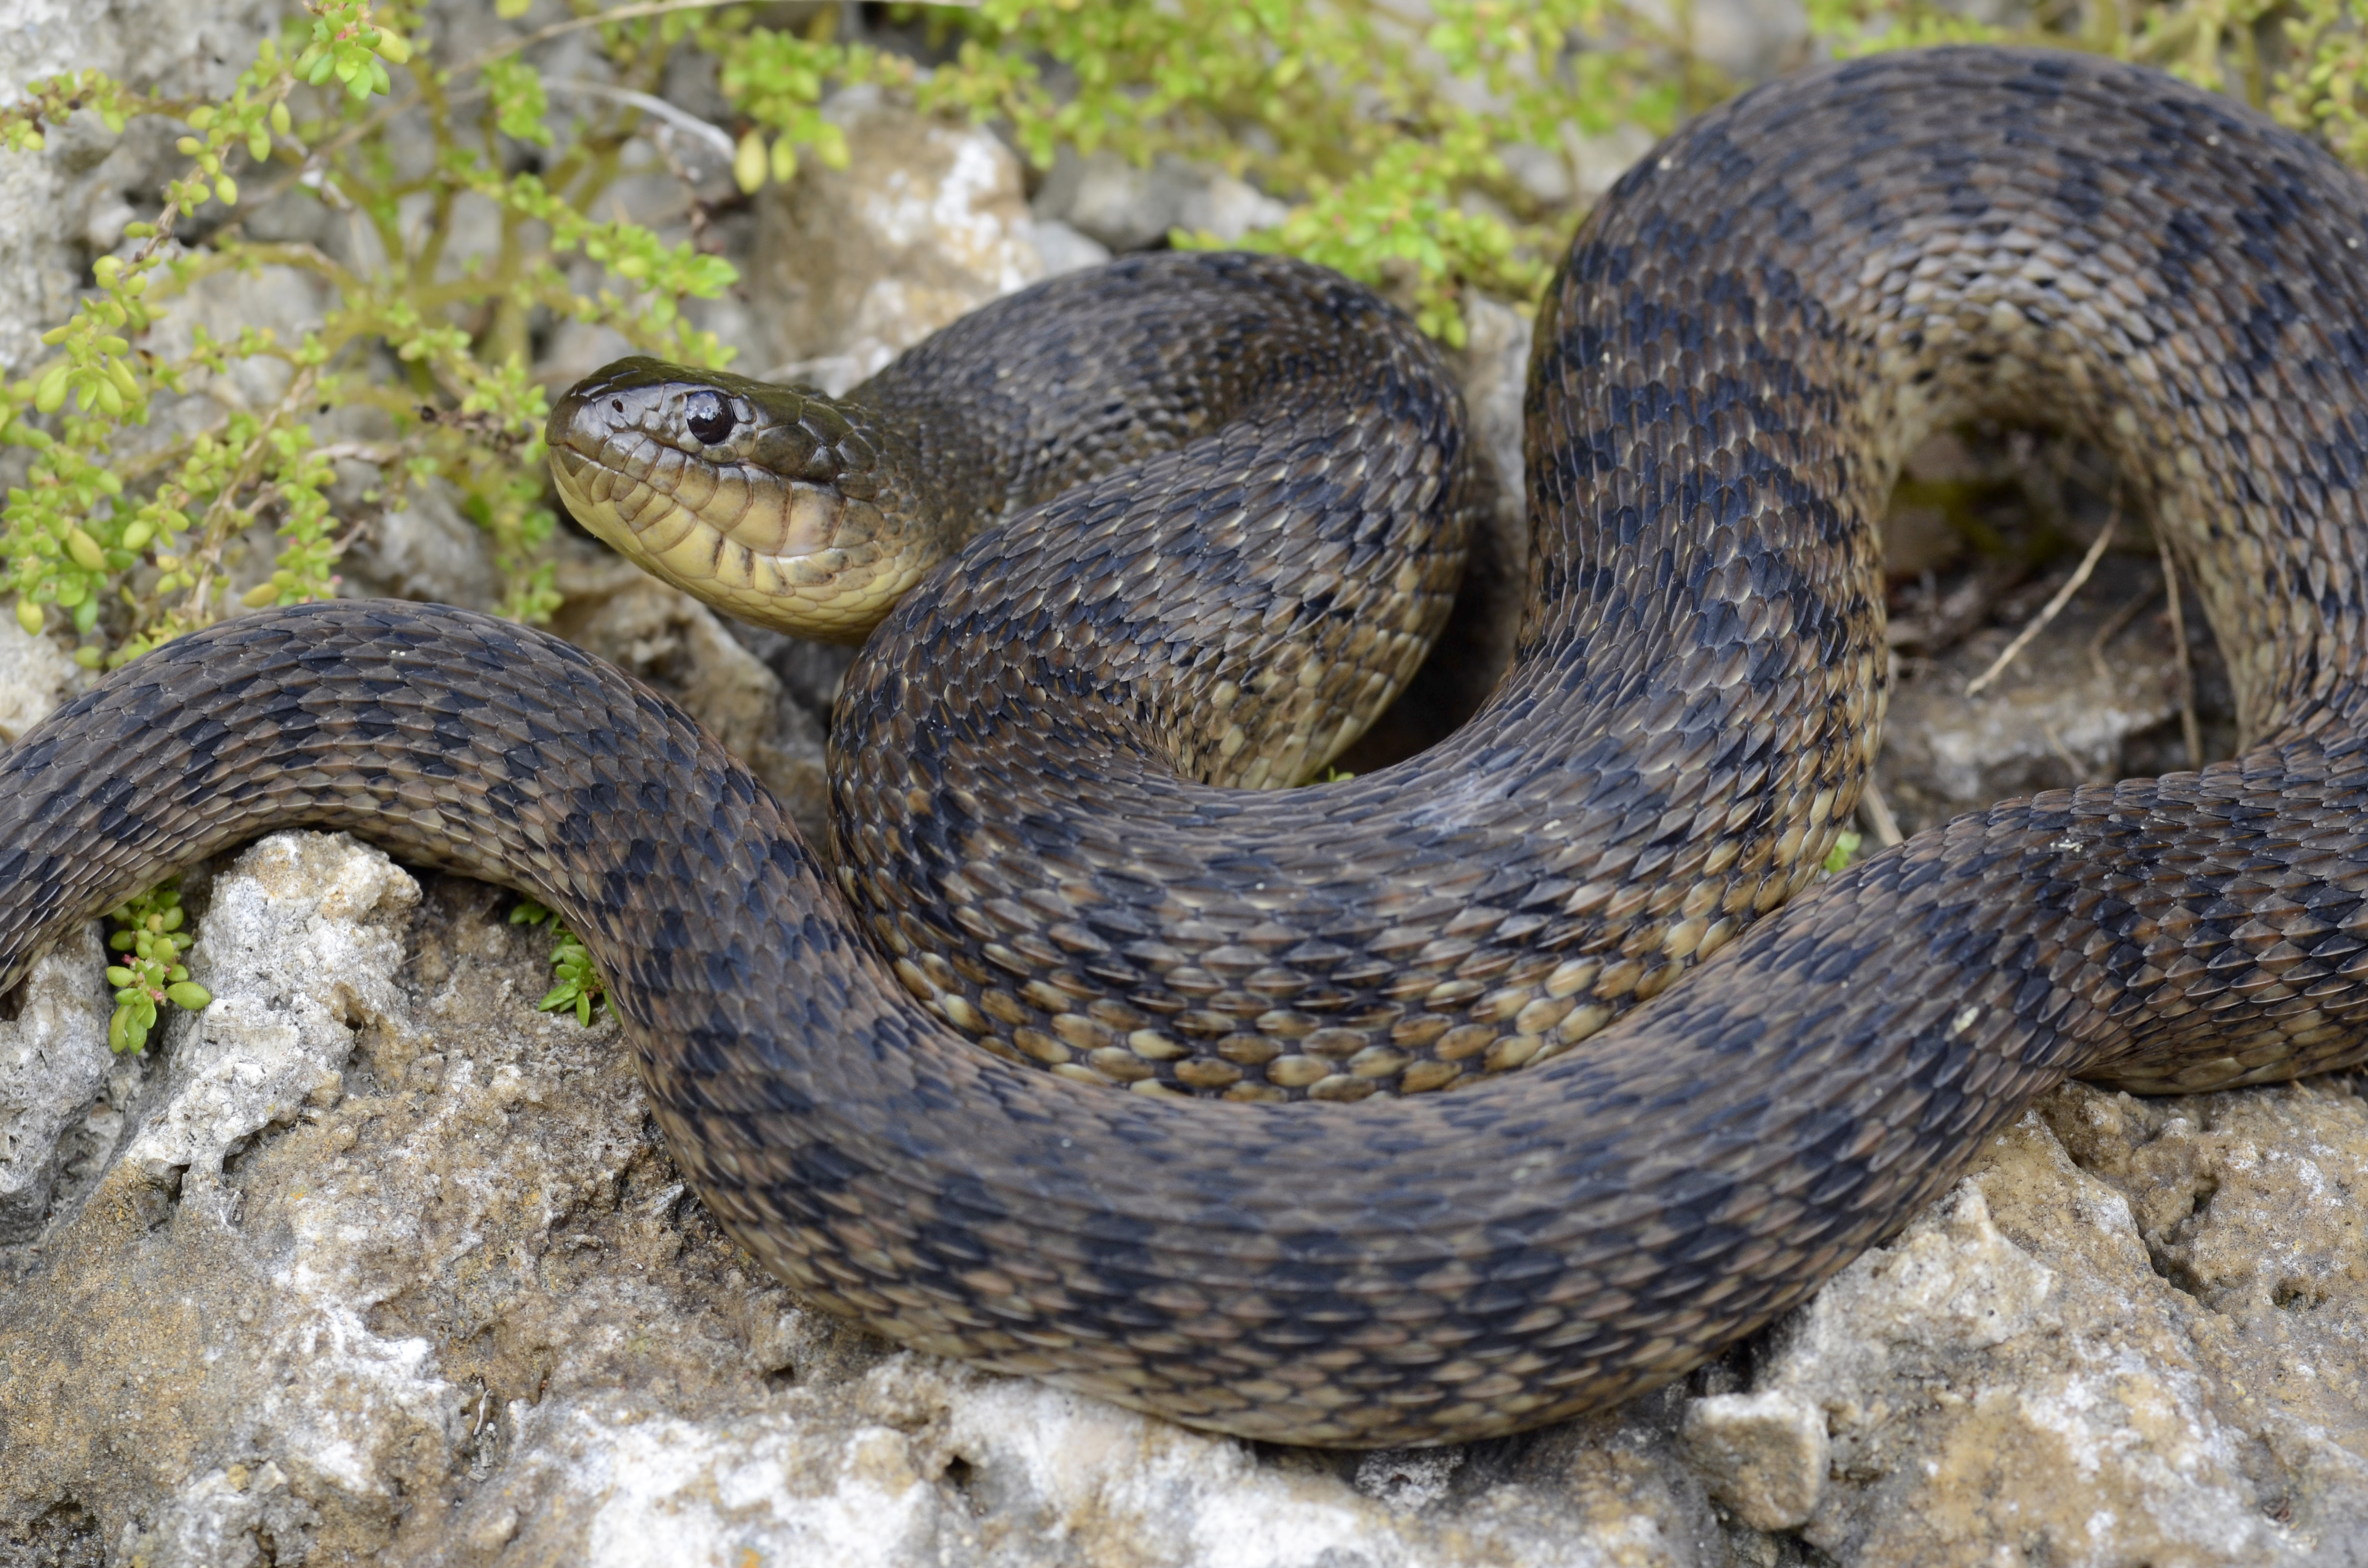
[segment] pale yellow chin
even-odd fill
[[[682,505],[632,481],[639,527],[626,523],[614,501],[593,494],[560,463],[552,464],[553,480],[570,512],[598,537],[653,575],[723,612],[757,625],[811,640],[860,643],[923,574],[926,567],[888,552],[875,540],[854,548],[758,549],[735,537],[747,529],[722,530]],[[622,477],[588,464],[582,473],[615,481]]]

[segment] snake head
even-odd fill
[[[861,410],[813,392],[634,357],[615,361],[575,386],[554,406],[546,427],[552,470],[564,503],[582,525],[652,574],[728,613],[791,633],[833,641],[860,641],[913,578],[897,518],[882,508],[894,488],[882,483],[881,437]]]

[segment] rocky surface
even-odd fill
[[[82,688],[90,678],[53,639],[27,635],[11,617],[0,628],[0,745],[9,744],[68,696]]]
[[[1087,157],[1065,151],[1046,176],[1030,206],[1039,220],[1064,223],[1108,251],[1138,250],[1166,242],[1174,230],[1210,236],[1230,244],[1253,231],[1280,223],[1289,209],[1239,178],[1170,156],[1141,168],[1108,149]]]
[[[2110,476],[2099,454],[2037,444],[2021,432],[1976,429],[1934,437],[1917,450],[1885,528],[1893,679],[1875,782],[1901,830],[1911,833],[2007,798],[2191,767],[2180,718],[2181,659],[2158,550],[2140,517],[2114,518]],[[2182,619],[2203,758],[2230,755],[2237,744],[2232,689],[2191,583],[2182,586]],[[2089,576],[2052,618],[2045,610],[2076,574],[2078,559],[2112,523],[2114,529]],[[2026,628],[2038,632],[1999,669],[1994,667]]]
[[[844,131],[850,157],[846,170],[814,169],[761,206],[750,281],[762,299],[763,350],[752,358],[776,376],[840,392],[881,369],[897,353],[979,305],[1056,271],[1107,259],[1108,251],[1064,225],[1053,226],[1038,244],[1039,225],[1026,203],[1020,162],[991,132],[918,116],[871,88],[837,94],[827,111]]]
[[[120,1148],[70,1167],[40,1238],[0,1248],[0,1562],[839,1563],[1349,1564],[2346,1562],[2368,1558],[2368,1247],[2354,1197],[2368,1182],[2368,1110],[2348,1080],[2146,1104],[2074,1085],[1999,1138],[1953,1193],[1767,1335],[1681,1387],[1588,1421],[1466,1449],[1327,1457],[1206,1437],[1051,1389],[894,1350],[801,1308],[715,1230],[656,1141],[614,1026],[535,1013],[543,941],[502,919],[504,894],[455,878],[416,878],[345,836],[284,834],[243,852],[200,887],[196,971],[218,999],[144,1063],[112,1064],[89,1032],[105,1006],[95,941],[52,957],[0,1036],[0,1092],[28,1019],[78,1009],[79,1118]]]
[[[67,314],[90,255],[111,248],[134,215],[131,199],[152,200],[148,176],[155,138],[147,132],[120,139],[79,122],[60,131],[52,157],[0,157],[0,369],[18,375],[43,356],[38,335]],[[267,25],[283,9],[278,0],[118,0],[97,6],[82,0],[5,0],[0,5],[0,92],[11,100],[32,80],[93,66],[178,94],[227,89]]]
[[[2350,1079],[2250,1093],[2145,1103],[2074,1085],[2051,1096],[1997,1142],[1970,1177],[1891,1245],[1861,1259],[1757,1347],[1748,1390],[1694,1400],[1683,1438],[1720,1501],[1752,1526],[1789,1530],[1843,1562],[2351,1562],[2368,1559],[2368,1440],[2361,1423],[2368,1323],[2362,1315],[2362,1235],[2350,1196],[2368,1176],[2368,1113]]]

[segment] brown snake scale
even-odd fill
[[[452,608],[347,601],[244,617],[139,659],[0,754],[0,987],[62,931],[190,860],[288,824],[349,828],[413,858],[516,886],[557,907],[599,957],[671,1150],[718,1220],[788,1283],[893,1338],[1232,1433],[1349,1447],[1458,1440],[1542,1423],[1654,1388],[1770,1320],[1947,1187],[1990,1134],[2066,1074],[2162,1092],[2292,1077],[2368,1055],[2368,772],[2360,722],[2368,456],[2368,194],[2328,155],[2218,97],[2093,58],[1964,49],[1878,57],[1771,84],[1694,121],[1634,170],[1587,222],[1543,309],[1528,396],[1531,587],[1512,669],[1475,719],[1428,753],[1349,781],[1253,793],[1313,775],[1406,681],[1452,596],[1472,497],[1456,398],[1429,347],[1367,293],[1305,265],[1249,256],[1146,256],[1037,287],[961,322],[841,402],[630,360],[579,388],[552,415],[554,466],[578,516],[688,583],[806,591],[902,528],[946,538],[1004,516],[890,611],[848,679],[833,727],[837,886],[754,778],[677,710],[609,667],[538,632]],[[2199,581],[2237,686],[2248,749],[2202,772],[2038,796],[1958,819],[1794,897],[1854,807],[1881,720],[1884,676],[1874,528],[1903,449],[1931,425],[1986,411],[2048,419],[2100,442]]]

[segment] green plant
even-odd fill
[[[0,390],[0,444],[29,450],[24,479],[9,492],[0,540],[0,574],[28,632],[64,611],[85,665],[114,665],[222,615],[231,557],[259,521],[277,534],[271,573],[240,596],[247,606],[294,603],[335,593],[336,561],[356,532],[436,479],[493,538],[508,614],[538,620],[556,607],[546,547],[554,524],[539,467],[546,392],[533,381],[527,353],[530,320],[564,318],[613,328],[641,348],[699,363],[723,363],[724,351],[681,319],[684,300],[714,295],[734,279],[729,264],[633,223],[584,216],[616,176],[637,116],[597,111],[572,144],[541,167],[526,166],[517,149],[550,143],[541,82],[507,50],[450,67],[411,51],[414,5],[313,0],[282,38],[268,38],[226,99],[199,102],[138,93],[95,72],[45,82],[0,117],[0,136],[17,151],[41,149],[48,127],[86,110],[115,131],[139,114],[179,120],[185,171],[167,183],[159,217],[127,229],[127,254],[101,257],[74,316],[44,336],[54,356]],[[167,358],[135,342],[170,301],[211,274],[289,267],[327,286],[324,324],[291,343],[252,326],[226,338],[198,329],[189,353]],[[267,406],[225,412],[177,439],[140,438],[157,400],[248,360],[276,363],[283,391]],[[246,237],[245,215],[292,191],[347,214],[384,265],[336,260],[315,245]],[[498,214],[491,254],[453,256],[456,222],[472,198]],[[393,136],[404,111],[424,122],[432,153],[425,169],[404,170]],[[618,23],[611,51],[630,66],[658,23]],[[610,281],[587,292],[571,286],[565,265],[578,255],[599,264]],[[336,494],[340,460],[364,466],[373,477],[348,498]],[[176,230],[201,212],[218,225],[198,244],[176,244]],[[323,440],[320,421],[366,435]],[[399,73],[409,91],[389,103]]]
[[[934,14],[930,29],[954,57],[926,73],[906,57],[831,41],[825,26],[806,34],[758,29],[741,39],[723,67],[722,85],[754,126],[744,142],[744,181],[767,172],[786,178],[808,145],[827,162],[845,153],[816,106],[819,88],[835,80],[903,86],[920,107],[999,120],[1033,162],[1047,167],[1062,149],[1111,149],[1140,164],[1171,153],[1217,165],[1294,201],[1288,219],[1242,244],[1300,256],[1404,293],[1425,330],[1461,344],[1460,290],[1472,284],[1525,301],[1543,281],[1567,229],[1569,210],[1515,177],[1503,154],[1518,146],[1564,159],[1569,132],[1599,134],[1630,122],[1658,134],[1736,85],[1692,46],[1692,0],[1664,6],[1624,0],[1434,0],[1428,21],[1379,0],[1195,0],[1088,5],[988,0],[974,10]],[[1212,235],[1178,233],[1178,245],[1213,245]]]
[[[167,1003],[192,1011],[204,1008],[212,999],[209,991],[192,980],[181,959],[195,940],[184,928],[185,914],[176,882],[170,881],[111,911],[108,917],[120,928],[109,937],[108,948],[124,957],[106,971],[109,984],[115,986],[116,1007],[110,1018],[108,1041],[115,1053],[135,1053],[144,1049],[149,1031],[156,1025],[159,1007]]]
[[[573,1009],[582,1026],[589,1027],[594,1011],[605,1002],[605,984],[589,952],[578,937],[551,910],[532,901],[521,900],[509,915],[511,925],[548,925],[553,939],[551,956],[556,984],[536,1004],[541,1011]]]
[[[1940,42],[1992,41],[2075,48],[2157,65],[2201,85],[2238,97],[2292,128],[2317,136],[2355,168],[2368,165],[2368,4],[2354,0],[2089,0],[2085,6],[2042,0],[2005,25],[1973,21],[1935,0],[1808,0],[1811,27],[1839,52],[1846,54]]]
[[[1283,222],[1244,243],[1303,255],[1400,291],[1431,332],[1458,340],[1463,290],[1531,297],[1558,252],[1573,211],[1511,175],[1513,158],[1564,160],[1572,137],[1630,124],[1658,133],[1735,87],[1694,46],[1691,6],[1626,0],[1437,0],[1424,18],[1377,0],[1144,0],[1090,5],[993,0],[972,11],[905,11],[947,57],[936,63],[831,33],[839,8],[821,7],[799,27],[767,26],[756,8],[705,0],[574,1],[575,18],[459,61],[420,43],[418,0],[311,0],[219,100],[168,99],[88,72],[42,82],[0,116],[0,141],[27,153],[76,111],[120,131],[138,115],[180,121],[185,167],[165,186],[161,212],[98,262],[74,314],[47,335],[51,356],[0,388],[0,444],[28,454],[0,523],[0,588],[27,629],[71,625],[86,665],[112,665],[222,615],[234,558],[259,524],[274,532],[272,571],[241,596],[255,605],[331,594],[344,546],[429,481],[442,482],[493,539],[509,614],[541,619],[555,607],[532,340],[562,319],[609,327],[649,352],[714,365],[730,354],[682,313],[736,281],[725,259],[631,222],[592,218],[646,119],[631,96],[656,91],[679,56],[708,55],[734,115],[735,173],[745,188],[793,176],[803,159],[843,165],[848,147],[820,103],[834,85],[870,82],[906,90],[921,108],[996,119],[1039,165],[1067,148],[1197,158],[1250,178],[1292,203]],[[2154,61],[2237,92],[2365,161],[2363,0],[2215,0],[2037,6],[2011,28],[1973,24],[1931,0],[1815,0],[1816,30],[1844,51],[1961,37],[2037,39]],[[162,309],[211,274],[290,267],[327,288],[324,325],[287,344],[258,328],[197,337],[188,353],[166,358],[141,340]],[[168,439],[143,431],[158,399],[187,393],[196,378],[258,359],[279,367],[280,395]],[[247,234],[248,216],[288,195],[334,207],[373,244],[370,262]],[[566,30],[592,36],[618,91],[573,97],[564,135],[529,47]],[[464,253],[461,219],[474,203],[497,214],[493,241]],[[574,288],[568,267],[593,262],[604,280]],[[188,244],[175,237],[200,215],[211,230]],[[370,478],[338,485],[339,463]]]

